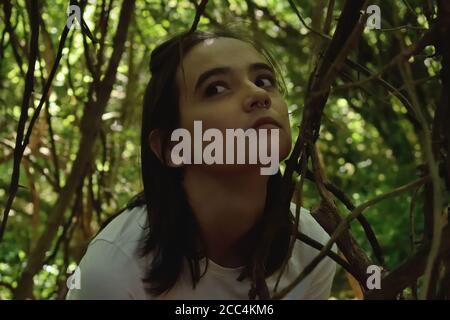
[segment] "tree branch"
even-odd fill
[[[28,118],[28,111],[31,97],[34,85],[34,78],[35,64],[38,54],[39,20],[37,1],[31,1],[30,6],[30,12],[29,17],[32,30],[30,42],[29,64],[25,80],[25,85],[19,121],[17,131],[14,153],[13,171],[10,186],[8,192],[8,199],[3,214],[2,223],[0,229],[0,242],[2,241],[5,231],[9,214],[15,195],[17,191],[20,174],[20,164],[27,142],[27,136],[25,136],[25,140],[22,142],[26,123]],[[5,6],[10,2],[6,2]]]
[[[385,199],[396,196],[419,186],[426,182],[430,177],[425,177],[415,181],[386,193],[379,195],[360,205],[348,216],[341,222],[332,234],[330,239],[317,256],[307,265],[296,279],[287,287],[278,293],[274,298],[279,298],[284,296],[304,279],[307,275],[311,273],[314,269],[323,259],[331,249],[336,240],[348,229],[351,221],[352,221],[367,208]]]
[[[123,52],[128,29],[135,6],[135,0],[124,0],[121,8],[118,27],[113,43],[114,49],[107,68],[105,75],[96,92],[97,100],[87,102],[91,105],[86,106],[80,126],[82,136],[78,152],[65,186],[61,191],[58,199],[53,209],[50,213],[47,221],[45,231],[39,239],[34,251],[29,256],[26,267],[21,275],[16,292],[15,297],[21,299],[26,298],[31,296],[34,276],[42,266],[45,259],[45,254],[49,247],[59,227],[63,221],[64,214],[72,199],[74,192],[80,183],[82,178],[79,173],[85,172],[84,168],[90,163],[93,156],[94,146],[100,125],[102,115],[109,99],[116,76],[117,68]]]

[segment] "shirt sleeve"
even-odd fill
[[[308,296],[308,299],[315,300],[325,300],[329,299],[331,292],[332,285],[336,270],[336,263],[332,260],[327,257],[317,266],[317,270],[315,270],[315,276],[312,280]]]
[[[79,278],[78,285],[70,289],[66,297],[67,300],[88,300],[145,299],[145,292],[140,278],[141,276],[136,261],[131,258],[119,247],[115,244],[106,240],[98,239],[89,245],[88,249],[79,266]]]

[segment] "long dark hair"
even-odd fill
[[[148,267],[144,280],[148,294],[159,295],[170,290],[176,283],[183,267],[183,260],[187,259],[194,288],[206,270],[200,272],[200,259],[204,257],[198,226],[182,185],[183,169],[170,167],[163,164],[151,150],[148,143],[149,134],[156,128],[162,133],[162,150],[165,150],[170,140],[171,132],[178,127],[180,122],[178,105],[179,99],[179,90],[176,80],[176,72],[184,55],[197,44],[206,39],[221,37],[235,38],[252,44],[268,61],[277,73],[277,81],[281,91],[285,93],[285,87],[278,66],[268,51],[256,40],[229,30],[219,30],[215,31],[198,31],[181,33],[165,41],[152,51],[150,64],[151,78],[146,89],[143,104],[141,136],[141,167],[144,190],[129,207],[146,204],[148,215],[148,232],[140,253],[144,256],[150,253],[153,259]],[[257,256],[248,256],[245,269],[239,280],[248,276],[251,280],[253,293],[249,292],[249,297],[254,299],[257,294],[261,298],[267,298],[267,290],[261,289],[261,281],[265,284],[264,279],[280,268],[288,250],[292,224],[290,212],[270,214],[273,205],[280,196],[281,173],[269,177],[264,214],[250,232],[250,246],[257,246],[265,235],[270,234],[274,238],[269,242],[263,241],[271,244],[269,248],[264,248],[265,254]],[[259,266],[256,270],[263,270],[258,274],[254,274],[255,266]],[[165,151],[161,154],[165,158]]]

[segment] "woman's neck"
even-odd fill
[[[225,267],[234,267],[241,266],[244,262],[244,255],[248,253],[243,252],[249,232],[256,223],[264,210],[268,177],[260,175],[260,169],[237,172],[218,173],[199,167],[185,167],[184,186],[187,197],[199,226],[202,238],[204,242],[207,256],[215,262]]]

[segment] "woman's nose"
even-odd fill
[[[257,86],[256,87],[253,83],[253,88],[249,90],[250,92],[246,98],[244,102],[244,111],[249,112],[257,108],[263,108],[267,109],[271,107],[271,99],[269,95],[266,90]]]

